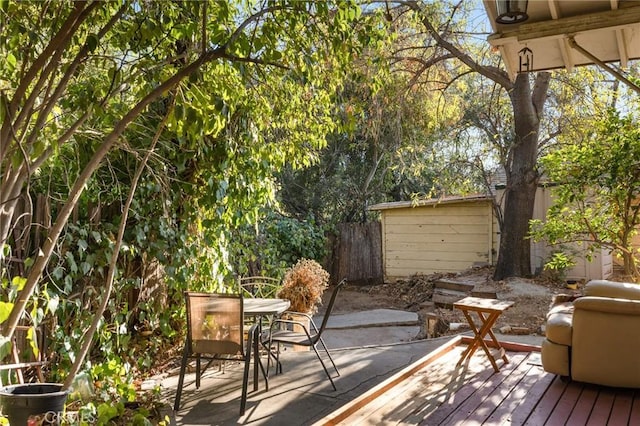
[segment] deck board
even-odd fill
[[[488,361],[484,363],[471,364],[473,365],[481,364],[484,368],[474,374],[472,383],[469,383],[469,370],[472,366],[462,366],[456,368],[457,380],[452,383],[456,387],[449,394],[447,398],[440,400],[438,405],[434,411],[425,410],[418,424],[440,425],[457,410],[460,405],[465,403],[468,399],[474,395],[494,373]],[[455,356],[452,361],[457,362],[462,351],[459,351]],[[465,376],[467,376],[466,385],[462,386]],[[428,416],[428,422],[425,421]]]
[[[580,397],[575,406],[566,424],[568,426],[584,426],[587,422],[594,404],[597,398],[598,394],[597,388],[592,386],[578,386],[576,383],[575,387],[579,387],[581,391]]]
[[[439,424],[451,425],[460,423],[464,421],[476,411],[480,411],[486,414],[487,407],[481,407],[484,401],[490,398],[491,396],[500,385],[501,389],[503,382],[508,379],[514,367],[521,362],[521,358],[512,357],[512,361],[501,368],[500,372],[493,374],[478,387],[473,394],[462,403],[456,407],[454,412]],[[499,399],[500,395],[496,395],[494,399]],[[521,354],[521,357],[526,356]]]
[[[597,426],[606,425],[611,412],[615,396],[613,392],[608,389],[602,389],[599,393],[592,410],[587,423],[585,424],[588,426]]]
[[[547,420],[547,423],[552,424],[564,425],[568,420],[582,393],[582,386],[567,386],[561,398],[558,402],[553,411]]]
[[[536,380],[539,376],[539,371],[540,367],[527,362],[527,357],[524,357],[517,370],[523,374],[515,375],[511,375],[514,379],[511,383],[510,389],[506,390],[507,394],[505,398],[501,401],[487,420],[488,424],[510,424],[522,405],[528,400],[529,391],[534,387]],[[529,413],[535,404],[530,404],[528,411]],[[525,405],[523,411],[527,409],[527,405]],[[532,370],[535,375],[531,374]]]
[[[627,423],[630,417],[633,401],[634,393],[631,389],[629,392],[617,394],[612,408],[611,415],[608,422],[613,425],[619,424],[623,424]]]
[[[492,390],[488,397],[482,400],[480,405],[465,420],[475,424],[481,424],[487,422],[494,424],[502,421],[498,420],[502,417],[508,418],[514,407],[511,398],[509,398],[516,386],[526,374],[526,354],[520,354],[510,357],[511,369],[502,368],[500,373],[505,375],[505,379]]]
[[[629,421],[629,426],[640,426],[640,390],[636,390],[634,396],[632,407],[630,414]]]
[[[610,388],[570,381],[564,381],[555,375],[544,372],[537,352],[507,352],[510,362],[501,366],[500,372],[495,373],[484,353],[474,355],[470,361],[461,366],[455,366],[465,345],[459,344],[421,367],[402,379],[387,387],[383,393],[377,393],[358,405],[354,410],[342,409],[344,416],[329,416],[324,425],[445,425],[530,425],[534,426],[577,425],[621,425],[640,426],[640,390]]]
[[[522,382],[522,386],[519,386],[517,392],[513,397],[520,397],[520,403],[513,411],[507,424],[520,425],[524,424],[549,386],[554,379],[554,375],[545,374],[539,365],[533,365]]]
[[[531,414],[524,424],[528,426],[537,426],[544,425],[564,392],[566,388],[567,384],[559,380],[553,380],[541,398]]]

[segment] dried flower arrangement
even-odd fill
[[[282,287],[278,294],[278,297],[288,299],[291,303],[290,310],[298,312],[309,313],[315,313],[317,310],[317,305],[321,303],[321,298],[324,291],[328,286],[329,280],[329,273],[323,269],[319,263],[313,260],[307,259],[300,259],[295,265],[287,270],[283,279]]]

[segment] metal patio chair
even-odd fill
[[[312,348],[315,353],[332,385],[334,390],[338,390],[316,346],[320,344],[326,353],[338,376],[340,374],[330,353],[322,337],[339,292],[346,282],[345,278],[336,285],[319,328],[318,328],[309,314],[305,313],[287,311],[281,317],[274,320],[271,325],[266,341],[267,347],[272,348],[276,345],[275,351],[276,373],[282,373],[282,365],[279,360],[280,348],[280,344],[300,345]],[[308,326],[303,322],[285,318],[300,316],[308,318]],[[268,356],[267,371],[269,371],[271,357]]]
[[[277,293],[281,286],[281,282],[279,279],[265,276],[248,276],[248,277],[239,277],[239,286],[244,297],[261,298],[275,298]]]
[[[281,286],[281,280],[275,278],[264,276],[248,276],[246,277],[241,277],[238,279],[240,291],[243,297],[258,298],[275,298]],[[250,319],[250,323],[253,323],[259,320],[266,329],[273,320],[273,316],[264,316],[259,318],[254,317]]]
[[[244,362],[244,366],[240,412],[240,416],[244,415],[246,404],[249,372],[251,363],[253,343],[257,337],[258,326],[254,324],[250,329],[245,342],[243,311],[243,298],[238,295],[189,292],[185,292],[187,319],[187,332],[174,406],[175,412],[179,409],[186,367],[190,359],[196,359],[196,375],[195,382],[196,388],[200,388],[201,376],[215,359],[221,362],[236,360]],[[207,364],[202,369],[201,360],[206,360]]]

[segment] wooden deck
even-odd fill
[[[640,390],[608,388],[575,382],[564,382],[557,377],[542,370],[539,351],[508,352],[509,364],[497,363],[501,368],[500,373],[495,373],[485,354],[479,350],[468,364],[455,367],[465,346],[461,340],[442,348],[407,368],[318,423],[324,425],[388,425],[392,424],[413,425],[458,425],[462,424],[485,425],[529,425],[533,426],[550,425],[640,425]]]

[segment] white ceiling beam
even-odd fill
[[[495,0],[483,0],[484,8],[489,18],[492,29],[495,33],[497,30],[497,25],[496,21],[497,15],[497,11],[495,7]]]
[[[629,57],[628,52],[628,48],[627,43],[625,38],[624,29],[619,29],[615,31],[617,45],[619,53],[620,59],[620,64],[622,68],[626,68],[628,64]],[[619,8],[619,0],[610,0],[611,8],[613,11]]]
[[[551,13],[552,19],[556,20],[560,18],[560,13],[557,0],[548,0],[549,9]]]
[[[504,62],[507,73],[511,81],[514,82],[517,76],[518,70],[516,66],[513,62],[511,56],[507,54],[504,46],[498,46],[499,51],[502,58]]]
[[[555,41],[558,45],[562,59],[566,69],[570,72],[573,70],[575,64],[573,59],[572,50],[569,45],[566,39],[562,38]],[[561,18],[561,13],[559,7],[558,0],[548,0],[549,9],[551,14],[552,19],[557,20]]]
[[[562,58],[566,68],[570,72],[574,70],[575,64],[573,53],[573,51],[570,47],[568,42],[565,38],[560,40],[557,40]]]
[[[617,29],[615,32],[616,36],[616,40],[619,53],[620,60],[620,64],[622,68],[627,68],[629,59],[627,40],[625,36],[625,29]]]

